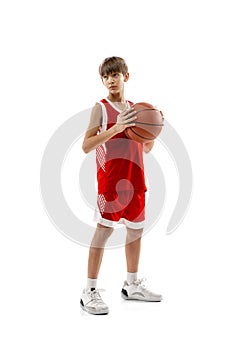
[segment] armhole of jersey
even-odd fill
[[[107,129],[107,113],[105,105],[100,101],[101,102],[97,102],[101,105],[102,111],[102,115],[101,128],[101,132],[106,131]]]

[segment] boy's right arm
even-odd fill
[[[136,112],[131,108],[125,110],[118,115],[117,119],[117,123],[107,130],[100,133],[99,132],[101,128],[102,113],[102,109],[100,103],[96,103],[92,110],[88,129],[85,135],[82,147],[84,152],[87,153],[95,149],[99,146],[104,143],[117,134],[125,130],[125,128],[135,125],[134,120],[136,119],[135,114]]]

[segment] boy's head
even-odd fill
[[[113,73],[121,73],[125,76],[126,73],[128,73],[128,67],[126,63],[122,58],[115,56],[111,57],[109,57],[105,59],[104,60],[99,67],[99,73],[101,77],[101,78],[105,75],[109,75]]]

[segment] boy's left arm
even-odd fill
[[[154,143],[154,141],[150,141],[152,142],[144,143],[143,146],[143,150],[145,153],[149,153],[153,147]]]

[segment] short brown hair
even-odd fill
[[[118,73],[122,73],[124,76],[127,72],[128,74],[128,67],[124,59],[121,58],[116,56],[112,56],[105,59],[104,60],[99,67],[99,73],[102,78],[105,74],[108,75],[114,72]]]

